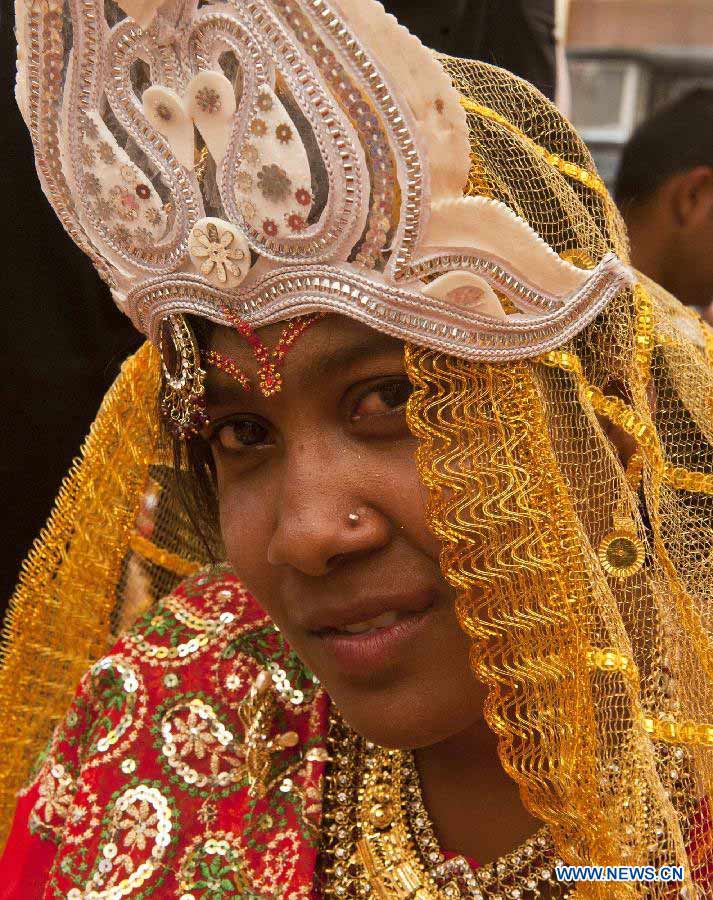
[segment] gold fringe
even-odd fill
[[[56,724],[68,708],[77,685],[91,663],[107,651],[111,615],[116,604],[115,589],[151,462],[160,438],[156,413],[160,379],[160,366],[157,352],[148,342],[125,363],[118,378],[106,396],[79,458],[64,481],[48,522],[26,560],[4,625],[0,655],[0,790],[0,839],[5,839],[14,807],[16,792],[27,779],[33,760],[47,743]]]

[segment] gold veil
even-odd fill
[[[713,788],[713,577],[713,338],[709,329],[661,289],[643,280],[634,290],[622,290],[590,326],[561,348],[530,362],[503,365],[468,362],[436,351],[407,347],[407,369],[416,388],[409,405],[409,424],[420,441],[417,466],[430,494],[429,519],[443,543],[442,569],[458,590],[458,619],[472,639],[472,669],[490,686],[487,719],[500,738],[501,763],[520,785],[528,808],[550,825],[558,853],[567,863],[684,865],[687,886],[698,880],[705,897],[713,829],[706,825],[707,799]],[[208,558],[177,501],[168,445],[159,423],[160,369],[158,354],[148,343],[128,362],[107,396],[79,460],[60,491],[55,511],[25,564],[5,628],[0,689],[2,814],[6,828],[17,791],[69,702],[77,680],[135,615]],[[501,200],[531,225],[555,252],[588,269],[611,250],[626,260],[626,240],[620,219],[583,143],[562,116],[529,85],[488,65],[443,58],[468,114],[472,151],[468,192]],[[581,884],[581,897],[671,896],[669,885]],[[614,428],[630,442],[626,465],[610,439]]]

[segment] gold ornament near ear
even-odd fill
[[[162,410],[170,429],[178,438],[185,440],[198,434],[208,421],[205,411],[205,372],[201,367],[198,347],[194,336],[183,315],[173,315],[166,317],[160,338],[160,350],[165,379],[164,390],[162,401]],[[170,338],[172,347],[166,346],[166,337]]]
[[[626,508],[623,498],[616,507],[613,517],[613,529],[606,534],[600,542],[597,555],[603,568],[608,575],[617,578],[627,578],[637,573],[644,564],[646,553],[645,545],[637,533],[636,525]],[[638,490],[643,472],[643,458],[638,451],[633,453],[627,465],[626,476],[629,487],[635,494]]]

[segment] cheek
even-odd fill
[[[391,490],[390,489],[393,518],[399,528],[416,548],[433,560],[438,561],[442,543],[433,533],[428,525],[429,517],[428,512],[429,492],[419,477],[415,461],[416,445],[414,441],[408,445],[398,468],[398,477],[390,476]]]
[[[246,489],[245,485],[231,478],[218,463],[217,468],[217,479],[220,529],[227,558],[233,570],[249,590],[269,612],[270,599],[276,594],[270,581],[272,568],[267,564],[267,554],[271,532],[270,517],[270,495],[261,489]]]
[[[347,466],[343,454],[336,454],[334,467],[323,464],[313,482],[304,485],[303,496],[312,497],[306,504],[318,502],[320,484],[337,485],[337,497],[332,497],[335,508],[343,508],[345,514],[361,506],[388,521],[391,547],[386,550],[396,569],[403,567],[406,572],[415,565],[431,571],[438,579],[438,562],[441,544],[426,525],[428,492],[419,479],[415,462],[416,440],[404,440],[395,443],[385,452],[358,451],[350,455]],[[236,574],[285,633],[290,634],[291,605],[306,587],[302,582],[303,575],[289,567],[272,565],[269,561],[269,550],[276,526],[281,514],[280,503],[286,492],[295,492],[294,471],[280,471],[271,465],[256,473],[238,477],[219,459],[215,460],[221,534],[228,561]],[[279,484],[285,478],[291,479],[289,484]]]

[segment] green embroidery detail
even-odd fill
[[[243,900],[263,900],[260,896],[253,891],[241,868],[239,855],[230,845],[227,840],[209,838],[192,852],[182,869],[181,876],[181,884],[184,891],[193,895],[196,900],[218,900],[239,897]]]
[[[116,742],[132,723],[132,714],[136,701],[136,690],[128,691],[126,687],[127,676],[119,671],[118,666],[124,666],[123,662],[109,657],[96,664],[91,671],[91,691],[97,707],[102,711],[88,727],[85,742],[88,746],[87,754],[104,753]],[[128,678],[134,679],[134,674],[130,673]]]
[[[162,729],[163,719],[178,706],[184,709],[193,698],[201,700],[214,711],[217,721],[233,735],[233,743],[222,748],[223,752],[229,754],[236,752],[242,742],[243,728],[237,717],[231,717],[216,700],[216,698],[201,691],[173,695],[157,707],[149,730],[154,737],[154,745],[157,750],[157,757],[170,782],[192,797],[209,798],[222,798],[248,786],[247,775],[242,775],[240,779],[220,787],[214,783],[209,783],[204,786],[187,783],[170,763],[163,751],[165,741]]]

